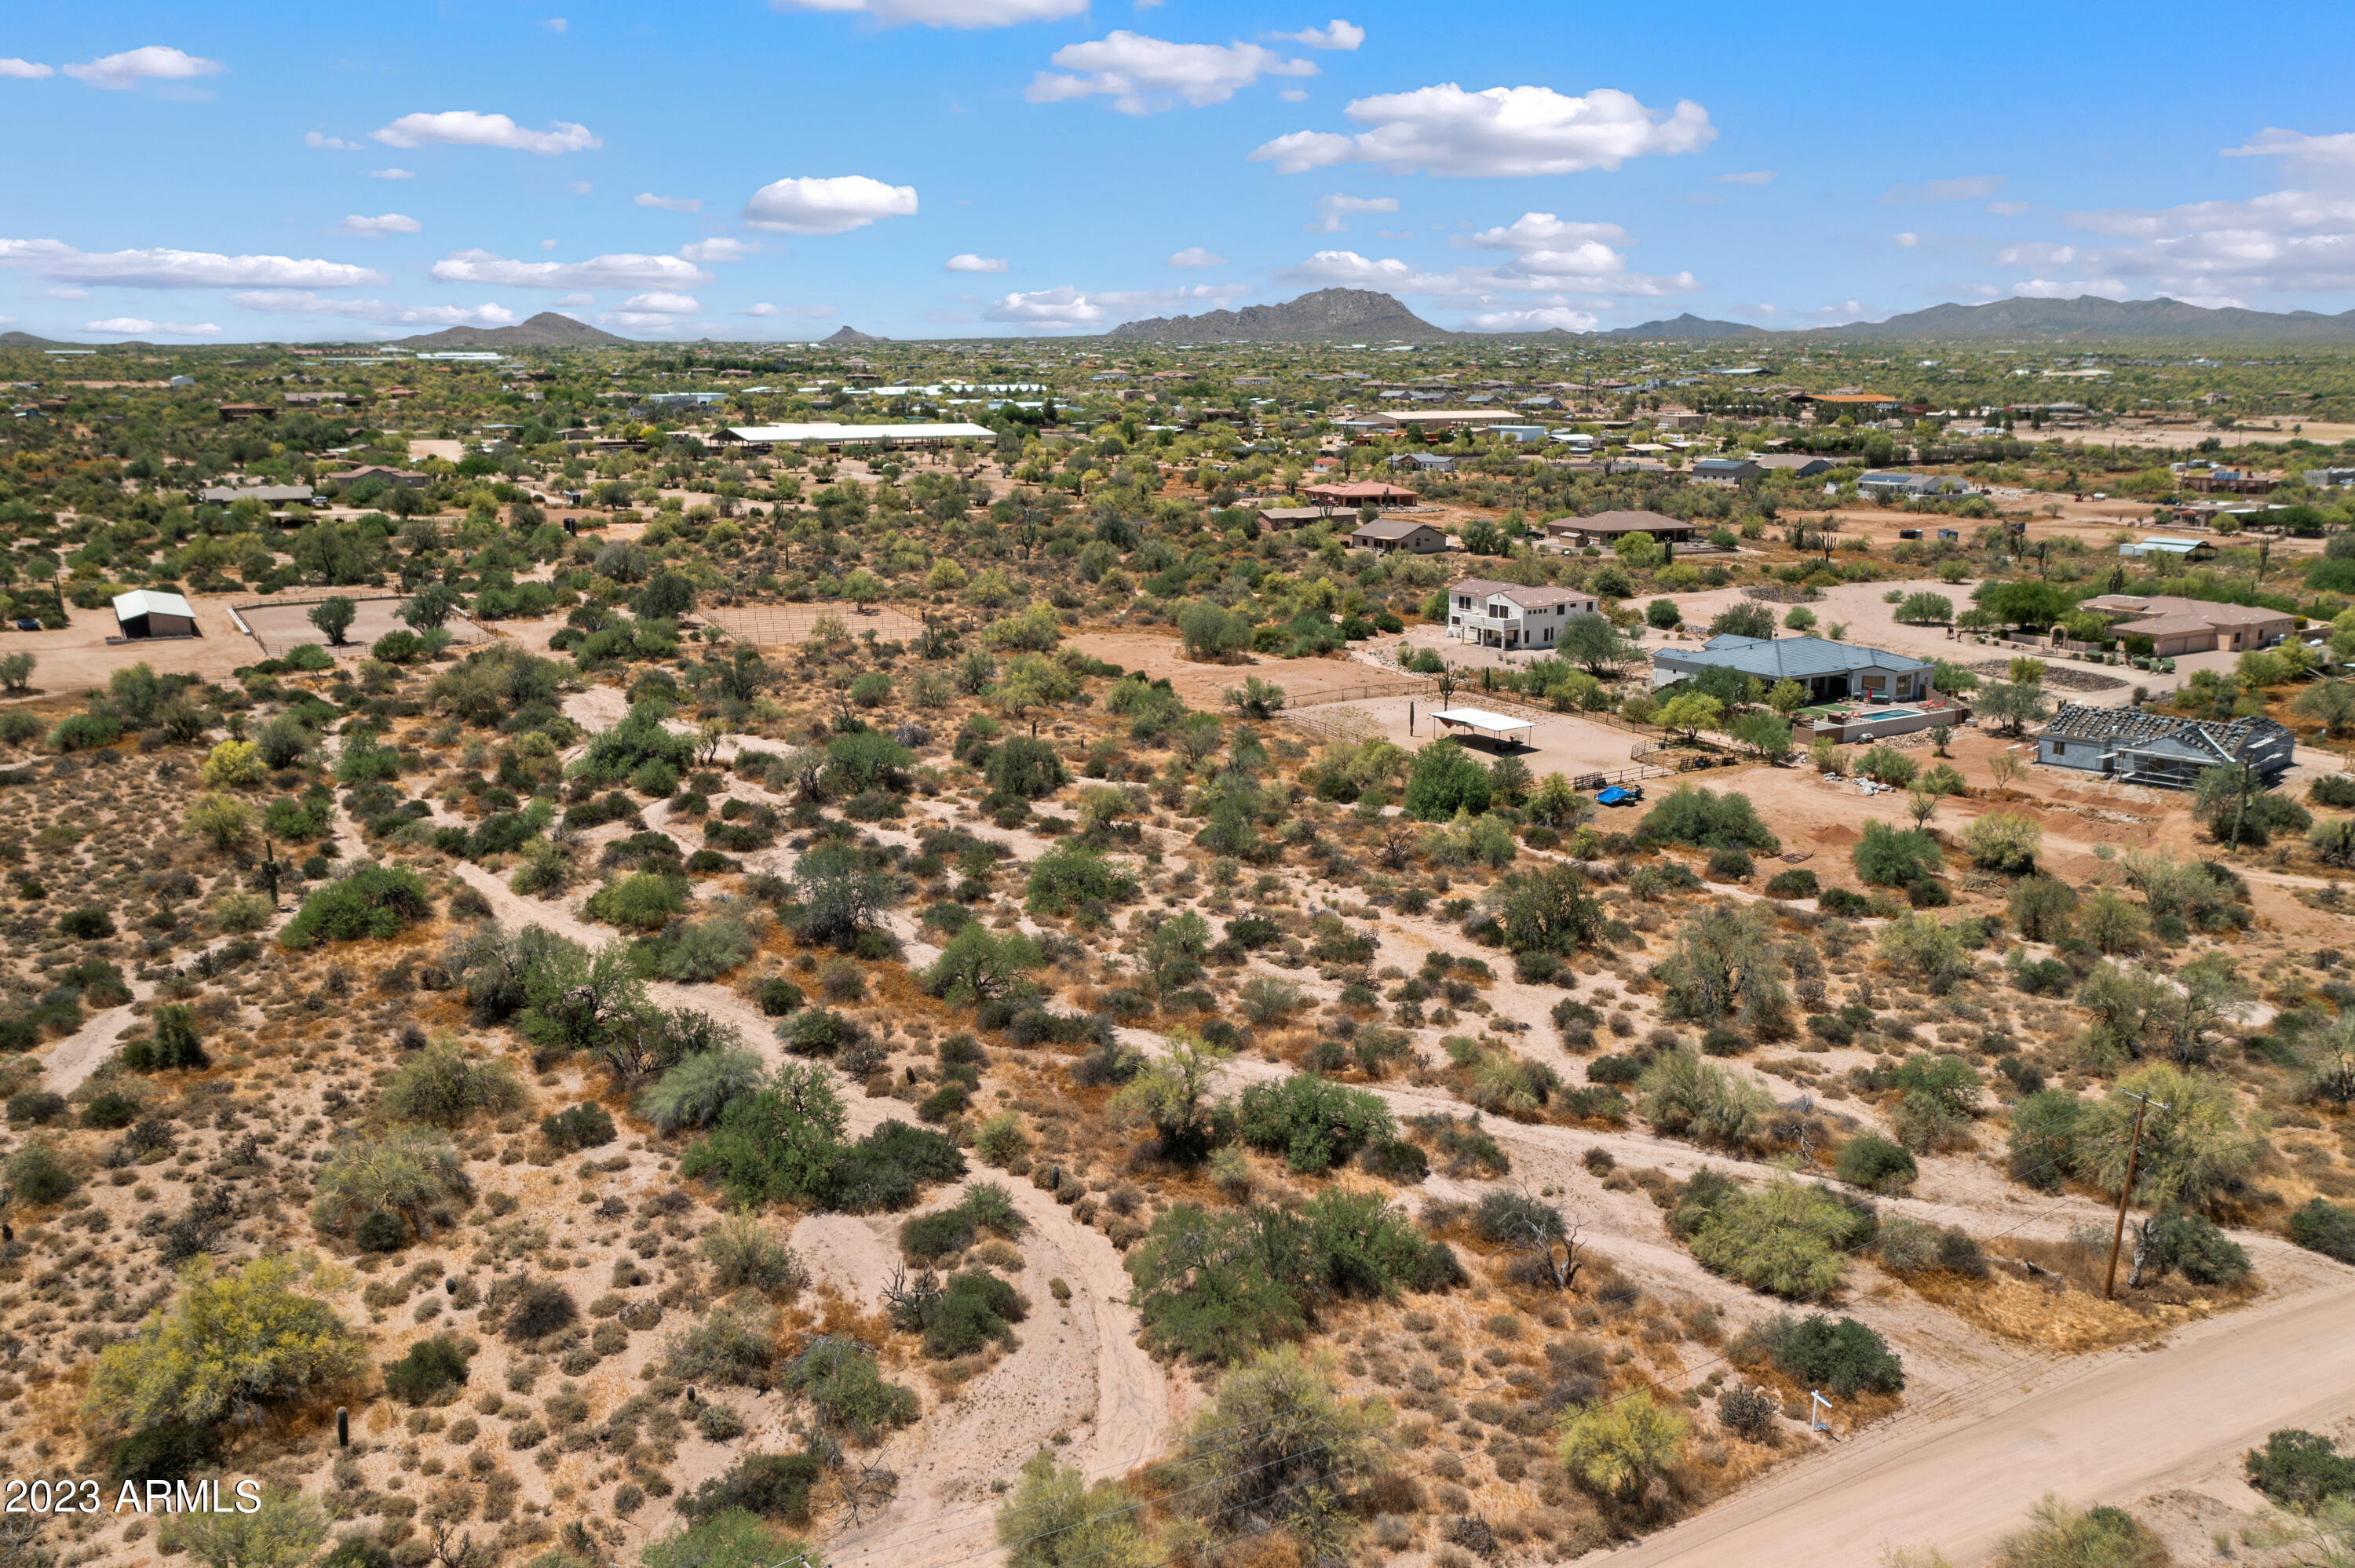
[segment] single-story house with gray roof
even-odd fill
[[[1727,633],[1710,639],[1699,649],[1664,648],[1653,653],[1652,685],[1656,690],[1686,680],[1710,668],[1731,668],[1771,685],[1782,680],[1795,680],[1808,689],[1810,702],[1831,702],[1847,698],[1902,702],[1922,701],[1931,696],[1934,663],[1864,645],[1838,642],[1816,637],[1755,638]]]
[[[2292,765],[2296,737],[2284,726],[2259,715],[2226,721],[2202,720],[2133,708],[2110,709],[2067,703],[2037,734],[2037,763],[2093,772],[2126,782],[2173,789],[2192,789],[2205,768],[2247,762],[2270,785]]]
[[[1349,541],[1353,546],[1386,553],[1403,551],[1419,555],[1444,552],[1447,547],[1447,535],[1431,523],[1394,516],[1363,524],[1352,531]]]

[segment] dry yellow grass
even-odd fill
[[[2155,1304],[2147,1313],[2073,1289],[2053,1290],[1998,1273],[1978,1281],[1944,1274],[1920,1276],[1913,1283],[1917,1292],[1976,1326],[2006,1340],[2060,1353],[2082,1353],[2161,1337],[2182,1324],[2211,1315],[2216,1305],[2203,1297],[2181,1303]]]

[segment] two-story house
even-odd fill
[[[1504,649],[1546,649],[1554,646],[1572,615],[1597,613],[1599,602],[1591,595],[1554,587],[1525,587],[1502,581],[1473,578],[1457,581],[1448,588],[1447,633],[1451,638]]]

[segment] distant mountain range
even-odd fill
[[[1672,318],[1657,320],[1638,325],[1612,329],[1598,335],[1612,337],[1702,339],[1730,338],[1769,335],[1765,329],[1748,324],[1704,318],[1686,313]]]
[[[1798,330],[1773,330],[1687,314],[1614,330],[1604,335],[1624,338],[1923,338],[2040,341],[2179,340],[2303,343],[2355,343],[2355,310],[2331,316],[2306,310],[2278,314],[2236,307],[2206,308],[2167,298],[2121,302],[2088,295],[2067,300],[2017,298],[1968,306],[1948,302],[1873,323]]]
[[[2355,344],[2355,310],[2333,316],[2307,311],[2275,313],[2233,307],[2206,308],[2167,298],[2122,302],[2089,295],[2068,300],[2016,298],[1976,305],[1945,303],[1875,323],[1802,329],[1773,329],[1687,313],[1594,334],[1607,338],[1782,341],[1806,338],[1923,338],[2040,341],[2174,340]],[[1107,341],[1169,343],[1315,342],[1343,340],[1426,342],[1504,337],[1573,338],[1579,335],[1558,328],[1534,334],[1455,333],[1422,320],[1394,297],[1379,291],[1335,288],[1317,291],[1284,303],[1125,323],[1103,334]]]
[[[1928,339],[2065,343],[2163,340],[2219,343],[2355,344],[2355,310],[2332,315],[2307,311],[2275,313],[2234,307],[2206,308],[2167,298],[2121,302],[2088,295],[2068,300],[2014,298],[1976,305],[1944,303],[1878,322],[1801,329],[1774,329],[1684,313],[1591,335],[1617,340],[1740,340],[1757,344],[1829,339]],[[1283,302],[1123,323],[1101,335],[1107,342],[1156,344],[1364,342],[1431,344],[1505,338],[1572,340],[1582,335],[1556,328],[1539,333],[1456,333],[1423,320],[1392,295],[1374,291],[1331,287]],[[413,350],[618,345],[634,342],[559,313],[544,312],[515,325],[495,328],[454,327],[390,344]],[[20,330],[0,333],[0,347],[69,347]],[[821,342],[847,346],[890,342],[845,325]]]
[[[545,311],[516,325],[495,328],[453,327],[432,334],[396,340],[393,345],[420,350],[555,346],[592,346],[626,344],[630,341],[560,313]]]
[[[1135,321],[1120,324],[1103,335],[1112,341],[1164,343],[1308,342],[1339,340],[1437,342],[1461,335],[1423,321],[1395,298],[1380,291],[1337,288],[1317,291],[1280,304],[1248,306],[1239,311],[1220,310],[1199,315]]]

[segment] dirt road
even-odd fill
[[[2164,1347],[2059,1362],[2035,1383],[1980,1387],[1936,1400],[1635,1547],[1609,1554],[1620,1568],[1774,1568],[1876,1562],[1884,1544],[1937,1546],[1959,1564],[1975,1562],[2048,1490],[2081,1506],[2130,1500],[2163,1487],[2186,1486],[2249,1499],[2234,1477],[2239,1455],[2279,1427],[2325,1428],[2355,1407],[2355,1272],[2315,1259],[2275,1259],[2268,1272],[2304,1271],[2275,1301],[2179,1330]]]

